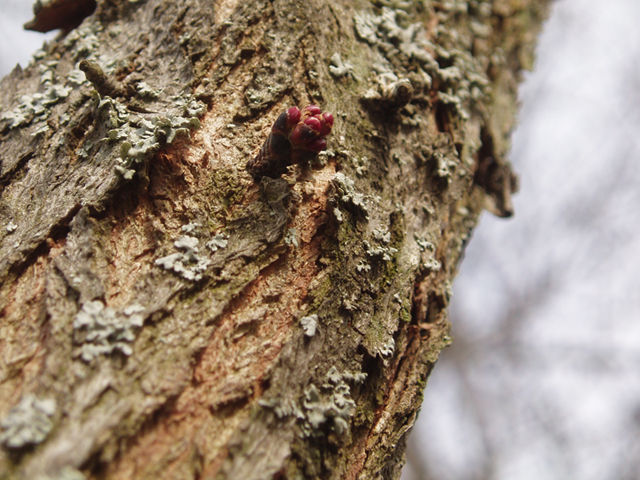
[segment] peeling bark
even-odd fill
[[[104,1],[75,29],[45,47],[25,70],[17,69],[2,80],[0,91],[0,366],[1,478],[342,479],[398,478],[404,459],[404,442],[416,416],[429,373],[450,338],[446,310],[460,257],[485,204],[501,217],[513,213],[509,197],[516,183],[505,156],[514,119],[518,73],[531,65],[534,39],[547,7],[530,0],[479,2],[216,1]],[[327,150],[309,165],[293,166],[283,178],[254,180],[244,166],[255,157],[279,114],[289,107],[314,103],[336,117]]]

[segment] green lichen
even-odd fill
[[[383,6],[378,14],[365,11],[357,12],[354,17],[355,30],[359,39],[374,47],[379,54],[380,61],[374,62],[372,66],[373,74],[369,80],[374,86],[361,96],[371,104],[378,102],[393,105],[394,90],[399,88],[400,82],[411,82],[401,88],[421,94],[427,93],[432,87],[433,79],[437,79],[438,92],[437,97],[442,103],[448,106],[464,121],[469,120],[471,111],[483,110],[480,106],[490,93],[489,82],[481,60],[475,57],[463,48],[459,48],[460,40],[450,38],[450,32],[443,28],[436,28],[435,33],[431,40],[427,39],[425,28],[422,23],[410,23],[414,17],[411,11],[412,7],[407,10]],[[418,126],[417,119],[402,118],[404,124]],[[407,92],[401,104],[406,104],[411,96]],[[476,22],[476,30],[483,33],[482,24]],[[456,12],[457,10],[442,7],[441,11]]]
[[[136,92],[139,96],[147,98],[155,98],[159,97],[162,92],[162,89],[154,89],[145,82],[139,82],[136,86]]]
[[[126,127],[115,133],[116,138],[126,136],[126,140],[121,145],[120,150],[122,159],[131,159],[139,163],[152,154],[158,151],[164,145],[172,144],[176,137],[180,135],[187,136],[189,132],[190,128],[200,128],[200,122],[196,117],[186,118],[179,116],[157,116],[150,119],[141,118],[135,123],[131,122]]]
[[[108,140],[118,140],[126,137],[126,134],[119,129],[129,121],[129,112],[123,104],[108,96],[103,98],[99,99],[97,110],[104,119],[108,132]]]
[[[46,52],[42,50],[34,53],[34,61],[40,62],[37,66],[40,77],[40,91],[21,96],[16,107],[0,115],[0,123],[4,123],[8,129],[12,129],[27,126],[33,122],[46,121],[50,114],[53,106],[67,98],[74,88],[84,84],[86,80],[83,73],[76,69],[72,70],[64,81],[56,77],[56,70],[60,61],[54,60],[42,61],[46,56]],[[102,28],[91,23],[72,31],[65,39],[63,45],[68,48],[74,48],[74,58],[87,57],[95,59],[95,51],[100,42],[95,34]],[[115,60],[111,62],[101,59],[101,63],[105,63],[111,67],[106,69],[111,72],[115,66]]]
[[[50,107],[54,105],[68,96],[72,88],[57,84],[53,84],[46,87],[43,92],[35,93],[31,95],[22,95],[18,104],[13,110],[3,113],[0,117],[0,121],[4,121],[9,129],[27,125],[34,121],[45,121],[51,112]]]
[[[404,26],[403,24],[408,16],[399,14],[399,11],[387,7],[383,7],[379,16],[368,12],[359,12],[355,14],[354,19],[355,28],[359,38],[382,51],[387,58],[391,60],[401,55],[408,60],[414,60],[423,67],[432,67],[434,60],[428,52],[432,49],[432,44],[427,40],[424,26],[420,23],[414,23]]]
[[[103,29],[101,25],[97,23],[90,22],[84,24],[78,28],[72,30],[65,38],[63,42],[63,46],[69,49],[73,48],[73,53],[74,59],[85,58],[95,60],[95,53],[100,43],[100,41],[97,35]]]
[[[181,115],[168,114],[164,115],[145,115],[129,114],[123,104],[109,97],[101,98],[98,107],[98,111],[104,111],[103,116],[107,125],[108,133],[105,140],[112,142],[119,142],[120,157],[115,168],[126,180],[131,179],[135,173],[137,165],[141,164],[162,148],[173,143],[180,136],[188,136],[191,129],[200,128],[201,124],[196,115],[201,115],[206,107],[200,102],[196,101],[188,96],[178,96],[173,99],[183,112]]]
[[[85,73],[81,70],[76,68],[70,72],[67,78],[68,84],[75,86],[79,86],[83,85],[87,83],[87,79]]]

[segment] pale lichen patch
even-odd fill
[[[211,263],[209,259],[200,254],[198,246],[199,242],[198,238],[185,235],[178,238],[174,243],[174,247],[182,252],[174,253],[156,260],[155,264],[167,270],[169,270],[190,281],[198,281],[202,279],[203,274]]]
[[[344,203],[351,204],[364,214],[365,218],[368,218],[368,212],[365,203],[365,195],[356,190],[354,181],[341,172],[335,174],[332,182],[339,196],[340,200]]]
[[[218,234],[211,238],[205,245],[208,248],[213,252],[215,252],[219,249],[225,248],[228,244],[228,240],[226,236],[221,234]]]
[[[121,103],[109,97],[100,100],[97,110],[103,110],[107,116],[106,120],[109,130],[106,140],[113,141],[120,141],[120,157],[115,168],[126,179],[132,178],[135,173],[135,167],[147,159],[163,147],[171,144],[180,136],[188,136],[191,129],[200,128],[201,124],[197,116],[204,112],[205,106],[187,95],[186,97],[179,96],[174,98],[175,102],[183,111],[182,115],[167,114],[163,115],[130,115]]]
[[[350,396],[350,388],[334,366],[327,373],[327,382],[318,389],[314,383],[305,388],[302,400],[302,410],[304,417],[301,423],[303,436],[316,436],[321,434],[321,428],[326,425],[339,436],[347,434],[350,429],[350,421],[356,410],[356,405]]]
[[[305,335],[308,337],[313,337],[317,331],[318,318],[317,313],[309,316],[305,316],[300,319],[300,323]]]
[[[354,67],[352,63],[348,61],[343,61],[339,53],[334,53],[330,59],[330,63],[329,70],[331,74],[336,78],[341,78],[347,76],[356,79]]]
[[[29,445],[35,445],[44,441],[53,427],[51,417],[55,414],[56,408],[56,402],[52,399],[47,399],[41,400],[31,394],[24,396],[18,405],[11,409],[7,416],[0,424],[4,430],[0,435],[0,443],[10,448],[19,448]]]
[[[117,350],[127,356],[131,355],[133,351],[130,344],[134,341],[137,335],[137,330],[142,327],[144,320],[142,313],[145,309],[136,303],[125,307],[121,314],[114,309],[107,306],[100,300],[94,300],[85,303],[77,314],[73,324],[76,342],[81,344],[80,353],[82,359],[87,362],[103,354],[109,354]]]

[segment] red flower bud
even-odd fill
[[[319,127],[317,132],[312,128],[304,123],[300,122],[295,128],[290,137],[291,144],[295,147],[297,146],[302,147],[307,143],[317,138],[319,133]]]
[[[317,139],[309,143],[305,146],[305,149],[311,151],[318,152],[318,153],[326,148],[327,143],[325,139],[323,138],[317,138]]]
[[[301,113],[298,107],[292,107],[287,110],[287,122],[289,127],[293,127],[299,122],[301,115]]]
[[[321,121],[316,117],[318,116],[311,116],[313,117],[309,117],[304,120],[304,124],[308,126],[313,130],[319,134],[321,130],[322,126]]]
[[[248,162],[246,168],[256,181],[265,176],[276,178],[286,172],[288,166],[312,160],[318,153],[326,148],[327,143],[324,138],[331,132],[334,122],[333,114],[327,112],[323,113],[317,105],[308,105],[301,110],[296,107],[291,107],[280,115],[272,127],[271,132],[257,156]]]
[[[302,117],[303,119],[307,117],[308,116],[318,115],[322,113],[321,109],[318,106],[314,105],[309,105],[302,108]]]
[[[330,113],[326,112],[322,114],[321,121],[322,127],[320,131],[320,136],[322,137],[326,136],[331,132],[334,120],[333,117],[334,116]]]

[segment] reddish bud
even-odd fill
[[[324,112],[322,115],[323,118],[330,127],[332,127],[334,123],[334,118],[332,114],[328,112]]]
[[[320,133],[322,126],[321,121],[315,116],[311,117],[309,117],[304,120],[304,124],[308,126],[313,130],[318,133]]]
[[[326,149],[327,143],[324,138],[331,132],[334,122],[333,114],[327,112],[323,113],[317,105],[308,105],[300,110],[296,107],[291,107],[281,114],[273,125],[269,136],[263,145],[258,155],[247,163],[247,169],[254,179],[258,180],[265,176],[276,178],[286,172],[288,166],[313,160],[320,151]]]
[[[322,127],[320,131],[320,136],[323,137],[328,135],[331,131],[333,124],[333,118],[332,114],[326,112],[322,114],[321,121]]]
[[[323,138],[318,138],[313,141],[305,145],[305,149],[316,152],[319,152],[325,149],[327,144],[326,140]]]
[[[293,146],[302,146],[318,137],[318,131],[313,130],[311,127],[301,122],[296,126],[294,130],[290,136],[290,140]]]
[[[302,108],[302,117],[305,118],[309,116],[311,116],[318,115],[322,113],[321,109],[318,106],[314,105],[309,105]]]
[[[287,123],[289,127],[294,127],[299,121],[301,117],[301,113],[298,107],[293,107],[289,108],[287,111]]]

